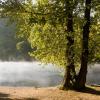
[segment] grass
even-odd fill
[[[66,90],[68,91],[61,90],[57,87],[40,88],[28,87],[0,87],[0,100],[100,100],[100,87],[87,86],[85,90],[81,91],[82,92],[71,90]]]

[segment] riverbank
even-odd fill
[[[86,91],[82,92],[78,92],[70,90],[66,91],[60,90],[56,87],[40,88],[24,87],[0,87],[0,100],[100,100],[100,87],[96,87],[88,88]]]

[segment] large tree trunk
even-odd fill
[[[86,6],[85,13],[85,23],[83,27],[83,32],[82,47],[81,62],[81,66],[79,74],[76,81],[77,81],[76,84],[75,88],[76,86],[76,88],[81,90],[81,89],[85,88],[86,79],[87,71],[88,57],[88,51],[89,53],[88,48],[89,35],[90,21],[90,16],[91,4],[91,0],[86,0],[85,5]]]
[[[72,87],[73,81],[72,77],[73,78],[75,74],[74,58],[74,47],[73,49],[74,42],[73,27],[73,13],[71,3],[69,0],[66,0],[66,16],[67,14],[66,23],[66,30],[65,31],[67,35],[66,37],[67,41],[67,45],[66,48],[67,46],[66,53],[66,63],[67,63],[65,71],[64,82],[63,87],[64,89],[68,89]]]

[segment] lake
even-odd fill
[[[58,68],[56,67],[51,64],[45,65],[38,62],[0,62],[0,86],[25,86],[32,87],[30,86],[38,87],[42,87],[55,86],[61,84],[61,83],[63,80],[62,74],[63,70],[64,69]],[[87,84],[100,84],[100,64],[96,64],[89,67],[87,78]]]
[[[92,84],[90,85],[95,84],[99,84],[100,86],[100,64],[92,64],[94,65],[89,65],[88,69],[87,80],[87,84]]]
[[[61,70],[51,64],[45,65],[38,62],[0,62],[0,85],[3,86],[27,86],[42,87],[54,86],[60,84],[62,80]]]

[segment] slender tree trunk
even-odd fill
[[[71,3],[69,0],[66,0],[66,16],[67,14],[66,23],[66,30],[65,31],[67,35],[66,37],[67,41],[66,57],[66,61],[67,63],[65,71],[65,74],[63,87],[64,89],[68,89],[72,87],[73,81],[73,79],[72,79],[74,75],[72,74],[75,74],[74,59],[74,47],[73,49],[74,42],[73,27],[73,13]]]
[[[85,88],[86,79],[87,71],[88,57],[88,51],[89,53],[88,48],[89,35],[90,21],[90,16],[91,4],[91,0],[86,0],[85,5],[86,6],[85,13],[85,23],[83,27],[83,32],[82,47],[81,62],[81,66],[78,77],[77,76],[76,84],[75,88],[76,86],[76,88],[81,90],[81,89]]]

